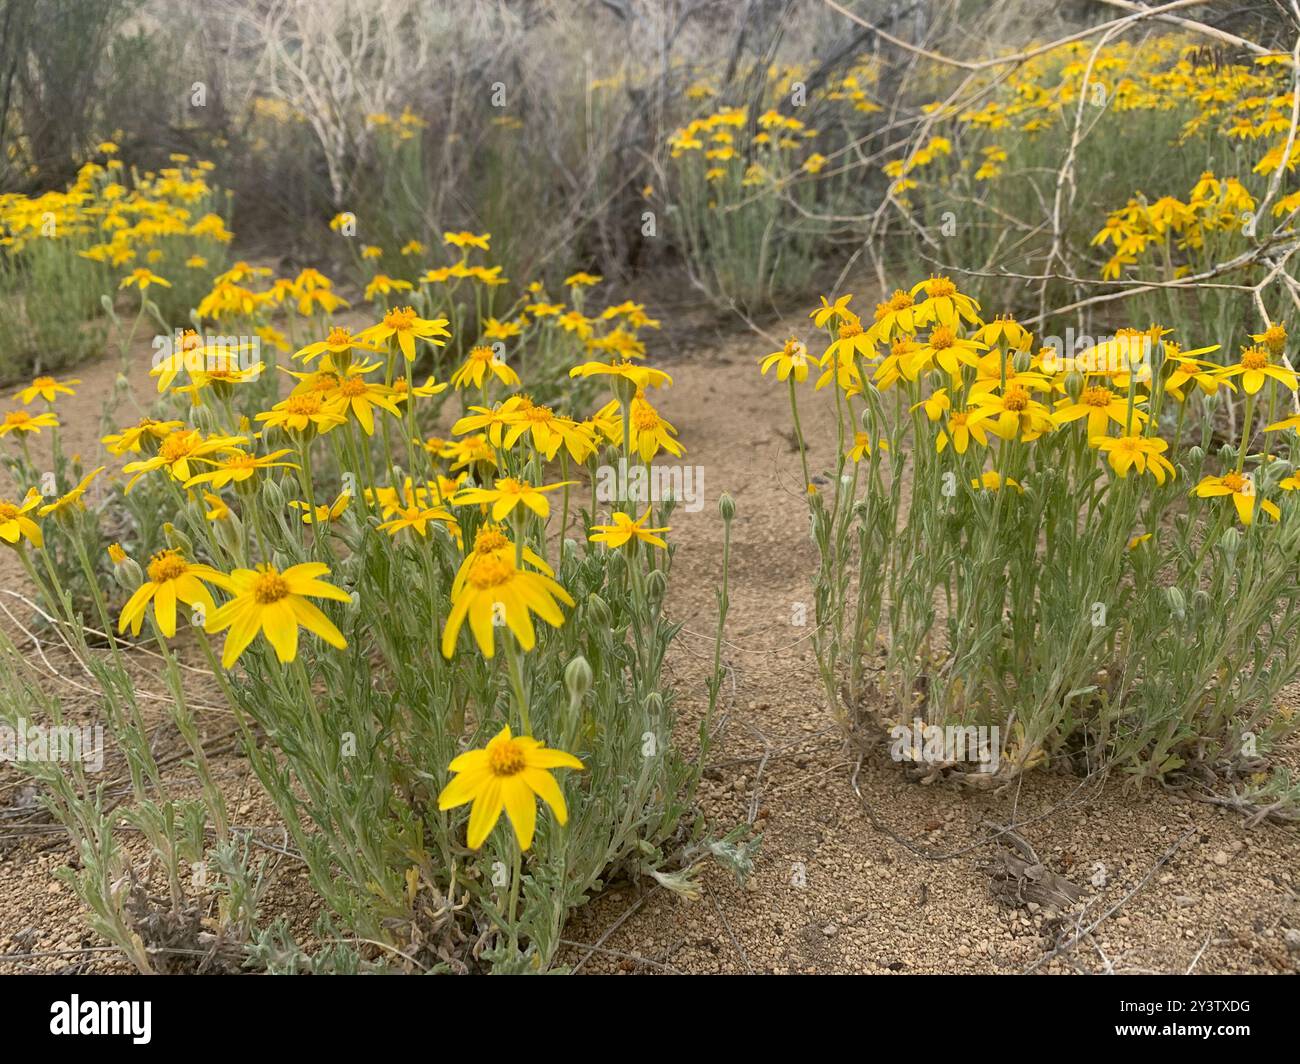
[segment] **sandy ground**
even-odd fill
[[[711,861],[703,872],[701,897],[689,902],[650,882],[613,887],[570,921],[564,962],[587,972],[1185,972],[1290,972],[1300,967],[1300,951],[1288,947],[1286,931],[1300,927],[1300,840],[1295,829],[1268,825],[1247,828],[1238,814],[1176,795],[1040,771],[1006,794],[978,796],[910,783],[882,751],[861,765],[852,789],[853,764],[824,706],[805,627],[794,625],[797,603],[808,603],[815,550],[809,540],[796,454],[784,432],[789,422],[784,387],[758,376],[756,360],[774,346],[751,334],[723,336],[705,325],[652,343],[650,353],[676,377],[661,406],[704,475],[705,504],[701,512],[674,514],[675,561],[668,610],[686,626],[668,660],[679,702],[681,743],[693,750],[711,655],[722,530],[715,502],[724,489],[737,500],[722,725],[699,797],[714,835],[746,823],[763,839],[747,886]],[[32,814],[34,793],[12,769],[0,766],[0,971],[126,971],[117,954],[88,930],[76,899],[52,874],[75,859],[62,833]],[[284,915],[307,941],[317,911],[300,861],[283,850],[282,831],[231,736],[231,719],[213,697],[199,714],[235,824],[256,829],[260,848],[272,861],[266,916]],[[986,843],[989,822],[1015,827],[1046,867],[1085,888],[1081,902],[1063,919],[997,900],[986,868],[1001,848]],[[82,365],[80,395],[60,406],[67,449],[95,452],[100,403],[118,372],[115,358]],[[50,648],[51,684],[76,710],[89,704],[65,658]],[[813,465],[830,465],[834,444],[826,418],[808,412]],[[190,788],[173,729],[159,729],[159,750],[177,787]],[[21,571],[7,552],[0,552],[0,589],[25,590]],[[142,657],[137,678],[145,690],[164,691],[153,660]],[[1073,947],[1045,960],[1055,944],[1091,927]],[[774,336],[806,328],[806,318],[771,327]]]

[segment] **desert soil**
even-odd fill
[[[1300,928],[1300,840],[1294,827],[1246,824],[1241,814],[1165,791],[1124,789],[1121,782],[1039,771],[1004,793],[973,795],[942,783],[925,787],[908,781],[883,750],[857,765],[827,712],[798,604],[810,602],[809,576],[814,563],[796,453],[789,440],[785,387],[757,373],[757,358],[808,323],[796,318],[769,326],[770,338],[712,330],[702,317],[699,327],[651,342],[651,355],[676,378],[661,405],[704,477],[705,504],[699,512],[674,514],[675,557],[668,609],[685,627],[669,658],[683,748],[694,750],[711,658],[722,533],[716,499],[725,489],[736,501],[721,725],[699,797],[714,837],[745,823],[762,837],[751,877],[743,887],[722,865],[705,862],[698,897],[690,901],[653,883],[615,884],[571,920],[563,962],[586,972],[1186,972],[1288,973],[1300,968],[1295,929]],[[87,927],[77,900],[53,874],[76,859],[61,831],[35,810],[33,790],[11,766],[0,766],[0,972],[127,971],[129,966]],[[198,679],[193,687],[206,742],[236,825],[252,829],[272,869],[264,916],[284,916],[308,945],[317,910],[304,873],[236,744],[229,715]],[[989,823],[1015,828],[1047,868],[1084,888],[1079,904],[1062,918],[997,899],[987,869],[1003,849],[990,839]],[[79,395],[59,406],[67,450],[96,453],[101,404],[119,373],[115,356],[82,365]],[[45,643],[45,681],[78,719],[94,716],[94,704],[67,653]],[[9,551],[0,556],[0,620],[38,662],[34,645],[15,625],[31,614],[13,595],[32,591]],[[806,425],[814,468],[831,466],[835,437],[808,390]],[[193,789],[174,728],[160,726],[155,743],[176,788]],[[140,655],[134,666],[141,689],[166,697],[155,659]],[[1078,937],[1075,945],[1049,957],[1056,943]],[[147,353],[135,359],[143,386]]]

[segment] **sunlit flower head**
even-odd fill
[[[348,643],[339,630],[310,599],[323,598],[344,602],[351,601],[348,593],[320,579],[329,575],[329,567],[322,563],[309,562],[293,566],[281,572],[269,564],[253,569],[236,569],[225,580],[233,597],[209,616],[206,627],[209,632],[228,630],[222,658],[222,667],[231,668],[260,631],[265,635],[280,662],[287,663],[296,660],[299,642],[299,627],[306,628],[337,649],[345,649]]]
[[[48,403],[54,403],[59,395],[75,396],[76,392],[71,386],[81,383],[79,379],[72,379],[61,382],[50,376],[42,376],[34,379],[30,385],[16,393],[13,397],[20,400],[24,405],[28,405],[38,396]]]
[[[595,524],[591,526],[595,533],[588,538],[592,542],[601,542],[612,548],[621,548],[634,541],[644,542],[654,547],[667,548],[667,543],[655,533],[669,532],[669,527],[647,527],[646,523],[650,516],[651,510],[648,506],[640,518],[633,520],[629,514],[621,511],[614,511],[609,524]]]
[[[507,386],[517,386],[520,382],[518,374],[498,356],[492,347],[476,346],[469,353],[464,363],[455,371],[450,379],[452,386],[458,390],[472,386],[481,389],[489,374]]]
[[[583,764],[571,754],[545,747],[540,741],[528,736],[513,737],[507,725],[483,749],[467,751],[454,759],[448,767],[456,775],[439,794],[438,807],[444,811],[472,802],[466,842],[472,850],[480,848],[505,810],[521,851],[527,851],[532,845],[536,822],[536,799],[540,798],[552,809],[559,824],[567,823],[568,812],[563,793],[551,772],[559,768],[583,769]]]
[[[20,547],[25,540],[38,548],[43,547],[43,537],[39,525],[29,516],[40,504],[42,500],[40,494],[33,487],[21,503],[15,503],[0,497],[0,540],[12,547]]]
[[[202,608],[202,618],[210,616],[215,609],[213,598],[204,581],[223,587],[228,586],[226,577],[210,566],[189,562],[179,550],[169,549],[153,555],[146,569],[146,580],[132,595],[120,613],[118,632],[130,631],[133,636],[139,636],[150,601],[154,607],[154,619],[163,637],[172,638],[176,632],[176,607],[178,602]]]
[[[525,651],[533,650],[536,640],[531,614],[535,614],[552,627],[560,627],[564,621],[559,602],[571,607],[575,604],[566,590],[552,578],[542,573],[518,568],[512,556],[503,551],[489,552],[476,551],[453,598],[453,604],[441,639],[441,651],[449,659],[454,652],[458,634],[467,620],[478,647],[486,658],[493,658],[495,650],[494,630],[499,620],[507,625]]]

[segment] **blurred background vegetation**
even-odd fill
[[[970,101],[994,99],[1021,63],[979,72],[925,60],[920,50],[968,62],[1075,35],[1133,11],[1123,0],[845,0],[203,0],[0,0],[0,193],[36,194],[69,187],[102,140],[112,139],[129,171],[151,174],[177,153],[217,162],[214,183],[230,194],[228,219],[241,257],[364,275],[356,250],[361,242],[383,248],[381,260],[366,267],[399,276],[447,230],[491,231],[494,255],[512,281],[556,280],[581,267],[617,283],[650,274],[747,315],[774,314],[787,296],[806,297],[855,268],[939,270],[957,263],[987,273],[1095,275],[1104,255],[1088,248],[1092,234],[1140,185],[1152,195],[1184,193],[1201,154],[1174,150],[1183,114],[1132,122],[1118,112],[1079,147],[1069,218],[1042,236],[1056,173],[1071,137],[1064,107],[1055,135],[1012,144],[1014,180],[976,186],[960,169],[990,142],[977,126],[935,128],[926,107],[960,88]],[[1253,61],[1234,36],[1289,54],[1297,32],[1285,0],[1185,6],[1176,13],[1223,35],[1190,34],[1202,69]],[[734,182],[676,159],[672,144],[684,125],[728,108],[744,111],[744,136]],[[939,132],[949,145],[929,194],[891,200],[900,167]],[[793,117],[809,139],[782,167],[760,155],[763,114]],[[1069,304],[1075,289],[1055,277],[1026,297],[1025,282],[994,284],[980,282],[1021,312]],[[1146,18],[1103,39],[1131,44],[1180,30],[1178,24]],[[950,209],[970,223],[940,252],[935,237]],[[355,216],[355,240],[341,240],[328,224],[343,211]],[[1103,36],[1083,36],[1083,58]]]

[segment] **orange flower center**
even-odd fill
[[[1030,400],[1029,393],[1023,388],[1017,385],[1010,388],[1004,399],[1004,408],[1009,411],[1018,412],[1026,409]]]
[[[469,359],[474,361],[489,362],[493,361],[495,354],[492,348],[484,346],[476,346],[470,352]]]
[[[510,581],[516,572],[512,565],[489,554],[477,556],[466,578],[476,589],[484,590],[502,585]]]
[[[499,525],[485,524],[476,533],[474,549],[477,554],[490,554],[510,545],[510,541],[502,532]]]
[[[188,566],[183,557],[176,550],[167,550],[154,555],[147,567],[148,576],[151,582],[158,584],[177,579],[186,573]]]
[[[368,385],[366,381],[360,378],[350,378],[342,383],[339,387],[340,394],[350,398],[366,394],[368,389]]]
[[[1260,337],[1261,342],[1275,355],[1280,354],[1286,344],[1287,336],[1285,325],[1275,324],[1266,329]]]
[[[860,322],[855,319],[847,321],[841,323],[838,328],[838,335],[840,339],[850,339],[862,333]]]
[[[327,343],[331,346],[350,346],[352,342],[349,328],[336,326],[330,329],[327,339]]]
[[[36,388],[47,388],[56,385],[56,380],[52,377],[46,376],[42,376],[34,379],[31,385]]]
[[[501,739],[490,744],[487,752],[489,768],[495,776],[515,776],[525,768],[525,750],[515,739]]]
[[[939,326],[932,331],[929,339],[929,343],[931,347],[937,350],[943,350],[951,347],[955,344],[956,338],[955,334],[951,328],[947,326]]]
[[[285,402],[284,408],[287,413],[297,415],[312,415],[320,413],[322,409],[322,401],[321,396],[315,393],[305,393],[289,397]]]
[[[1241,365],[1247,370],[1258,371],[1269,365],[1269,359],[1267,353],[1259,348],[1249,348],[1241,355]]]
[[[400,331],[410,331],[413,327],[416,315],[413,308],[409,307],[391,310],[384,317],[383,322],[385,326]]]
[[[191,431],[179,431],[168,435],[163,441],[160,447],[160,455],[167,463],[175,462],[191,453],[195,442]]]
[[[1107,389],[1102,387],[1089,387],[1082,392],[1081,401],[1084,405],[1100,408],[1109,407],[1114,395]]]
[[[259,605],[270,605],[283,599],[290,594],[289,586],[281,575],[273,571],[268,571],[259,575],[253,588],[254,598]]]
[[[957,290],[955,284],[947,277],[931,278],[926,284],[925,289],[928,296],[932,298],[939,298],[950,297],[955,294]]]
[[[1229,488],[1233,493],[1238,494],[1242,493],[1247,486],[1248,482],[1245,477],[1235,472],[1231,472],[1222,477],[1222,482],[1224,486]]]
[[[18,507],[11,503],[5,502],[0,502],[0,522],[7,522],[12,520],[17,517],[19,512]]]

